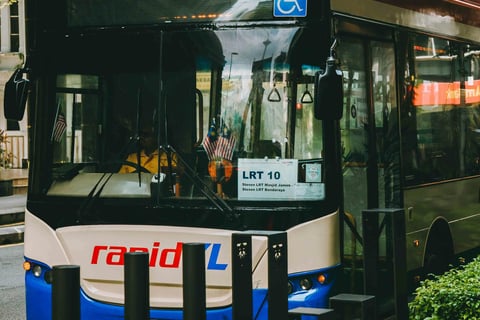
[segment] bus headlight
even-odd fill
[[[288,280],[287,285],[287,290],[288,294],[291,294],[293,291],[293,285],[290,280],[289,282]]]
[[[304,290],[308,290],[312,288],[312,282],[311,280],[307,278],[302,278],[304,279],[301,279],[299,283],[301,288]]]
[[[52,270],[47,270],[45,273],[44,277],[45,281],[49,284],[51,284],[53,279]]]
[[[32,268],[32,272],[35,277],[40,277],[42,273],[42,268],[40,267],[42,266],[36,265]]]

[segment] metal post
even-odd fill
[[[183,246],[183,320],[206,320],[206,308],[205,259],[205,244],[201,243],[185,243]]]
[[[231,256],[232,264],[232,314],[233,320],[251,320],[253,316],[252,280],[252,240],[250,234],[242,233],[234,233],[232,236]]]
[[[379,212],[376,210],[364,210],[362,213],[362,221],[363,239],[364,243],[363,248],[364,262],[363,260],[364,268],[364,290],[365,294],[374,295],[378,295],[378,276],[377,272],[378,268],[379,248]]]
[[[77,265],[60,265],[56,266],[53,266],[52,277],[52,320],[62,320],[67,319],[76,320],[80,320],[80,267]]]
[[[406,260],[406,237],[405,214],[404,210],[398,210],[390,213],[390,220],[392,233],[393,251],[394,288],[395,310],[397,320],[398,319],[407,319],[408,317],[407,279],[406,274],[407,273]]]
[[[124,285],[125,303],[124,316],[126,320],[144,320],[149,319],[149,254],[146,252],[129,252],[124,254]]]
[[[252,301],[252,236],[262,236],[267,237],[268,247],[268,320],[284,320],[288,319],[288,291],[287,256],[287,232],[253,231],[248,231],[243,233],[236,233],[232,235],[232,288],[233,292],[232,311],[234,320],[245,320],[252,319],[253,312]]]
[[[406,237],[405,214],[404,209],[397,208],[393,209],[387,209],[376,209],[364,210],[362,214],[364,245],[364,277],[365,293],[378,296],[379,292],[378,279],[379,237],[383,227],[385,227],[387,261],[390,261],[392,265],[392,280],[396,319],[408,319],[407,283],[406,276]],[[384,214],[384,221],[380,227],[379,223],[379,218],[382,213]]]
[[[269,320],[288,320],[288,282],[287,259],[287,235],[285,231],[280,233],[275,233],[268,236],[268,297],[269,305],[268,312]]]

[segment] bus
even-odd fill
[[[352,269],[365,249],[358,245],[358,234],[362,234],[361,215],[364,208],[401,208],[405,209],[406,241],[406,263],[408,287],[412,289],[429,274],[441,274],[451,266],[464,262],[478,253],[480,238],[473,229],[480,219],[480,207],[476,192],[479,181],[479,83],[479,49],[480,22],[476,15],[480,6],[474,1],[445,1],[441,3],[426,0],[419,3],[399,1],[369,1],[356,5],[332,0],[332,9],[336,26],[335,37],[342,43],[336,52],[344,78],[344,103],[343,117],[340,122],[343,181],[343,210],[358,232],[345,232],[344,252]]]
[[[48,7],[38,0],[26,0],[27,59],[5,88],[5,116],[12,120],[22,119],[27,102],[29,129],[29,185],[25,217],[26,310],[28,319],[51,319],[51,276],[54,265],[80,265],[81,319],[115,319],[124,316],[123,275],[124,253],[140,251],[149,253],[150,317],[156,319],[182,319],[182,245],[190,242],[205,243],[207,319],[232,319],[232,234],[252,230],[286,232],[288,241],[288,307],[328,307],[330,297],[345,284],[345,270],[353,269],[361,254],[361,212],[373,208],[400,208],[405,209],[407,268],[412,283],[431,272],[440,273],[456,260],[480,246],[480,236],[474,227],[480,224],[479,186],[480,182],[480,89],[480,30],[475,1],[431,1],[365,0],[360,2],[296,0],[146,0],[139,2],[124,0],[59,0]],[[267,319],[268,310],[268,242],[263,236],[252,237],[253,319]]]

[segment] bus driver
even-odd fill
[[[139,132],[140,153],[140,167],[145,169],[152,173],[158,173],[158,165],[161,168],[167,169],[171,167],[172,170],[176,168],[177,162],[177,158],[175,153],[171,153],[171,163],[169,163],[167,153],[165,150],[159,150],[154,135],[154,129],[150,126],[148,126]],[[123,164],[118,173],[131,173],[137,171],[137,162],[138,156],[137,151],[129,154],[125,161],[128,164]]]

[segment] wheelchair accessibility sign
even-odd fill
[[[274,0],[274,8],[273,13],[274,17],[306,17],[307,13],[307,0]]]

